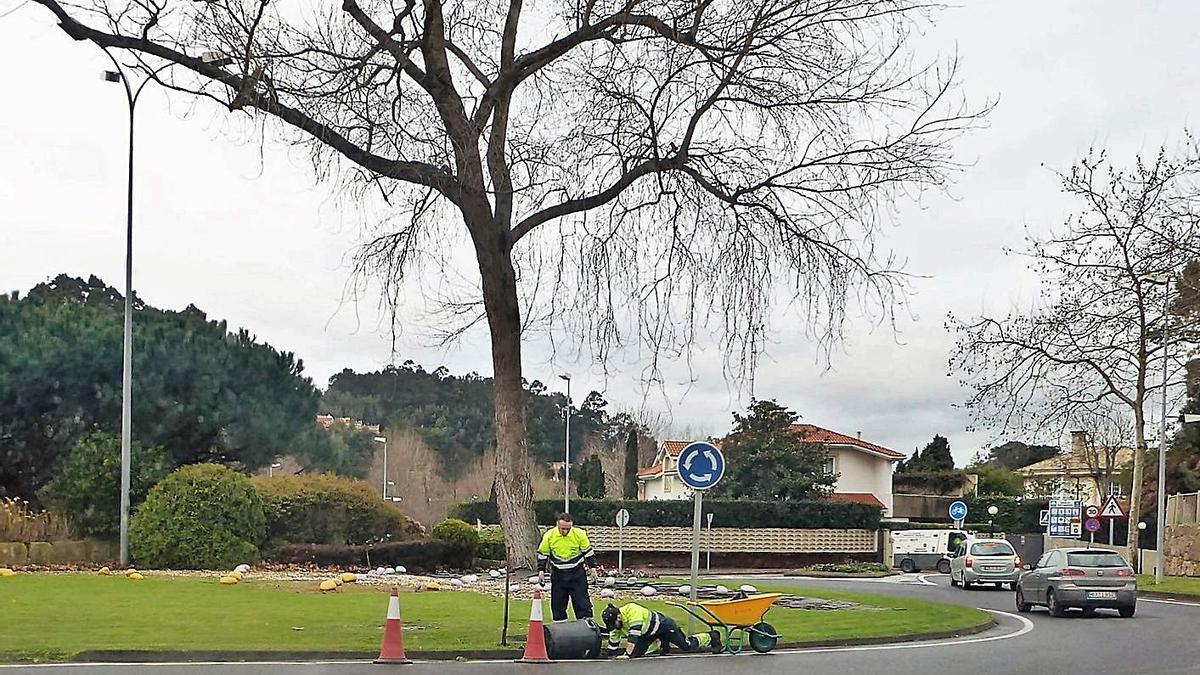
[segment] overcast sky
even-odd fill
[[[946,370],[951,339],[942,328],[947,313],[972,314],[1030,302],[1037,284],[1002,247],[1020,247],[1026,228],[1035,233],[1062,223],[1072,204],[1061,197],[1051,168],[1065,168],[1092,145],[1105,145],[1119,158],[1177,140],[1200,101],[1200,7],[1187,2],[1008,1],[975,2],[941,13],[936,25],[919,37],[922,51],[960,54],[963,92],[974,104],[1000,99],[986,126],[958,143],[958,157],[971,163],[948,195],[933,195],[906,207],[883,239],[916,275],[912,305],[895,332],[858,322],[826,371],[793,319],[777,322],[753,392],[795,408],[809,422],[909,452],[938,433],[948,437],[960,465],[995,436],[967,431],[966,413],[952,407],[966,396]],[[150,304],[178,309],[190,303],[300,357],[318,386],[344,367],[367,371],[412,358],[431,370],[441,364],[456,372],[491,373],[484,330],[448,351],[406,336],[395,353],[374,303],[344,303],[348,258],[360,236],[360,217],[314,180],[305,155],[270,140],[262,145],[216,111],[150,90],[138,106],[135,289]],[[30,4],[0,20],[0,62],[5,63],[0,123],[0,290],[22,290],[59,273],[100,276],[113,286],[123,287],[126,108],[120,87],[99,78],[110,62],[94,45],[70,41],[40,6]],[[731,413],[748,403],[723,379],[717,354],[698,353],[690,384],[685,368],[669,371],[666,395],[641,391],[639,364],[624,361],[606,378],[591,364],[550,362],[548,345],[534,341],[526,346],[526,376],[559,385],[555,372],[575,373],[575,392],[601,388],[615,408],[641,407],[670,419],[674,431],[727,432]],[[1,15],[21,0],[0,0]]]

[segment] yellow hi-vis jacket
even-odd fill
[[[620,607],[621,627],[613,630],[609,634],[609,649],[619,649],[622,640],[634,643],[644,636],[654,636],[660,627],[661,615],[635,603],[629,603]]]
[[[561,535],[557,527],[553,527],[545,533],[538,549],[537,562],[539,571],[545,572],[548,566],[554,571],[567,571],[575,569],[582,563],[593,568],[596,564],[595,555],[585,531],[574,526],[566,536]]]

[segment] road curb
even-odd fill
[[[1193,595],[1173,593],[1168,593],[1144,590],[1139,587],[1137,596],[1149,599],[1164,600],[1170,600],[1178,602],[1185,602],[1200,603],[1200,595]]]
[[[361,652],[317,651],[313,652],[277,651],[160,651],[138,650],[91,650],[78,653],[66,662],[79,663],[151,663],[166,662],[177,663],[200,662],[329,661],[370,661],[378,655],[374,652]],[[915,634],[904,636],[886,636],[850,639],[779,643],[779,649],[796,649],[896,644],[939,640],[979,634],[999,625],[993,618],[983,624],[958,630]],[[505,650],[444,651],[431,652],[410,651],[406,654],[411,659],[426,661],[469,661],[499,659],[520,656],[519,646]]]

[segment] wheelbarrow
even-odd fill
[[[738,598],[679,603],[669,601],[665,604],[680,608],[712,629],[722,631],[722,649],[724,653],[739,654],[747,643],[756,653],[769,653],[776,645],[781,636],[776,631],[774,627],[764,621],[765,614],[782,594],[778,593],[762,593]]]

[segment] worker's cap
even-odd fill
[[[611,630],[615,628],[620,616],[619,610],[613,605],[609,604],[603,612],[602,615],[602,619],[606,627]]]

